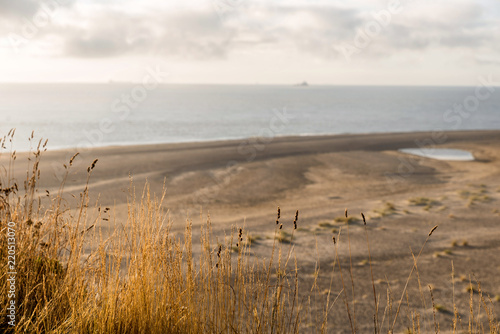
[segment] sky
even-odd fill
[[[59,82],[105,83],[110,82],[140,82],[152,67],[168,74],[161,78],[166,83],[237,84],[294,84],[306,81],[310,84],[359,85],[476,85],[480,76],[492,76],[500,83],[500,0],[359,0],[344,1],[328,0],[135,0],[0,0],[0,82],[30,83]]]

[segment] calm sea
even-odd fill
[[[486,89],[480,90],[480,100],[475,95],[475,87],[433,87],[311,86],[307,87],[293,86],[240,85],[236,86],[214,85],[164,85],[148,90],[140,85],[127,84],[1,84],[0,89],[0,135],[4,135],[12,128],[16,128],[16,149],[27,150],[27,139],[33,129],[37,138],[49,138],[49,148],[56,148],[203,141],[268,136],[391,132],[473,129],[500,129],[500,87],[496,87],[492,94]]]

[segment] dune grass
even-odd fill
[[[340,238],[343,229],[347,229],[347,245],[350,250],[349,223],[354,221],[345,213],[345,224],[332,238],[330,248],[334,260],[329,268],[321,268],[317,262],[312,284],[299,284],[304,275],[295,256],[294,232],[299,224],[297,210],[293,227],[282,227],[279,207],[276,222],[268,227],[274,234],[267,258],[253,257],[250,246],[258,239],[242,227],[235,227],[221,239],[214,237],[210,218],[203,219],[198,238],[194,241],[193,222],[187,219],[182,238],[172,232],[172,223],[163,207],[163,195],[151,194],[147,185],[139,195],[130,188],[127,222],[115,223],[111,234],[106,234],[101,224],[104,218],[112,224],[106,213],[109,209],[90,204],[88,183],[99,161],[88,161],[87,182],[75,207],[65,207],[63,181],[57,194],[46,194],[43,201],[37,187],[40,176],[39,164],[44,147],[41,140],[28,161],[28,171],[23,190],[10,174],[16,157],[15,152],[8,152],[8,162],[0,176],[1,266],[0,285],[3,292],[9,289],[7,278],[9,270],[7,232],[10,222],[15,223],[16,316],[15,327],[2,321],[0,331],[8,333],[268,333],[331,332],[337,330],[330,325],[333,314],[344,312],[350,322],[346,325],[354,334],[361,325],[356,317],[356,285],[350,253],[347,266],[339,254]],[[430,231],[420,250],[409,264],[410,273],[402,291],[377,290],[373,271],[367,222],[362,215],[367,247],[367,259],[358,263],[370,266],[373,301],[372,332],[385,333],[407,329],[414,333],[423,333],[420,324],[426,317],[408,302],[408,286],[413,276],[418,275],[418,261],[427,242],[437,226]],[[479,327],[483,332],[499,333],[499,325],[477,282],[480,306],[488,316],[486,320],[474,316],[472,296],[468,333],[475,333]],[[2,293],[0,318],[7,320],[9,297]],[[330,289],[320,291],[317,280],[322,275],[331,276]],[[455,333],[465,327],[456,319],[452,329]],[[2,148],[13,136],[12,132],[1,141]],[[65,165],[67,179],[74,158]],[[400,315],[406,306],[409,316]],[[454,304],[454,316],[458,318],[458,311]],[[440,327],[434,316],[435,329]],[[380,294],[389,296],[385,302]],[[340,280],[333,282],[334,274]],[[432,308],[439,311],[439,304]],[[333,290],[333,284],[341,289]]]
[[[396,213],[397,211],[397,210],[394,204],[390,202],[385,202],[384,206],[380,208],[372,210],[380,217],[384,217],[392,215]]]
[[[417,206],[422,206],[425,208],[423,209],[427,211],[431,208],[439,204],[439,201],[436,200],[431,198],[425,197],[413,197],[415,198],[410,198],[408,201],[410,205]]]
[[[83,190],[77,210],[67,210],[61,206],[63,186],[46,210],[38,206],[35,191],[41,147],[32,156],[33,169],[24,195],[18,196],[16,191],[10,191],[9,181],[2,179],[1,211],[2,231],[7,222],[16,222],[16,298],[17,304],[15,328],[2,324],[2,331],[24,332],[83,333],[149,333],[298,332],[299,310],[296,277],[283,270],[293,258],[290,253],[286,258],[280,248],[272,247],[278,256],[272,256],[264,265],[247,256],[248,248],[243,241],[243,228],[238,228],[222,240],[214,241],[211,235],[211,220],[206,220],[200,233],[200,252],[196,257],[193,253],[193,240],[192,221],[186,221],[184,238],[177,238],[171,234],[171,222],[162,208],[163,196],[157,197],[150,193],[147,186],[138,200],[132,193],[128,209],[128,229],[116,229],[111,237],[103,239],[98,225],[104,210],[98,210],[99,217],[90,217],[88,187]],[[2,261],[2,289],[6,289],[7,262]],[[0,243],[2,258],[6,258],[7,240],[3,237]],[[88,179],[98,162],[94,160],[88,169]],[[84,251],[92,241],[96,244],[88,253]],[[7,296],[2,294],[2,305],[8,305]],[[3,309],[1,318],[7,317]]]
[[[351,216],[346,217],[342,216],[339,216],[334,218],[334,222],[338,223],[351,224],[359,221],[359,219],[355,217]]]

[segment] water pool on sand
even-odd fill
[[[459,161],[471,161],[475,160],[473,154],[469,152],[464,150],[455,149],[421,148],[406,148],[402,149],[397,150],[404,153],[425,157],[438,160]]]

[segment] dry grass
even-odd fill
[[[468,190],[462,190],[458,191],[458,193],[459,197],[466,201],[466,207],[470,207],[476,204],[477,203],[487,203],[492,201],[493,199],[491,196],[487,195],[488,192],[485,185],[478,185],[480,186],[475,186],[476,189]]]
[[[15,328],[2,323],[1,331],[67,333],[209,333],[232,332],[242,333],[297,332],[300,322],[296,275],[287,270],[296,268],[290,261],[292,256],[284,257],[284,251],[276,244],[272,251],[278,255],[270,258],[264,266],[247,255],[248,247],[243,242],[243,229],[237,229],[224,239],[217,241],[212,239],[211,222],[208,218],[200,232],[200,254],[194,255],[192,222],[187,220],[183,239],[171,234],[171,223],[162,207],[163,197],[150,194],[147,185],[139,199],[131,192],[128,213],[127,229],[117,228],[111,237],[105,239],[99,226],[104,210],[99,210],[99,217],[90,217],[88,187],[82,191],[78,207],[71,210],[62,207],[63,183],[60,193],[51,198],[47,208],[39,205],[35,193],[39,174],[38,165],[42,146],[31,156],[31,166],[24,195],[18,195],[14,181],[2,176],[0,198],[2,231],[10,221],[16,222],[16,298],[17,304]],[[7,261],[2,262],[2,291],[7,291]],[[0,244],[1,259],[6,259],[7,241],[3,232]],[[98,162],[89,163],[88,179]],[[7,294],[2,294],[2,305],[8,305]],[[88,253],[84,252],[92,243],[96,245]],[[6,309],[3,308],[1,316],[6,320]],[[68,173],[71,166],[69,162],[66,166]],[[236,246],[237,254],[231,251]]]
[[[351,216],[348,217],[341,216],[334,218],[334,220],[337,223],[349,224],[354,223],[359,221],[360,220],[356,218]]]
[[[408,200],[409,204],[415,206],[422,206],[427,210],[440,203],[438,202],[440,201],[426,197],[415,197]]]
[[[280,230],[275,236],[275,240],[279,242],[279,243],[283,243],[288,244],[292,242],[292,235],[286,231]]]
[[[445,205],[441,206],[436,210],[439,212],[445,211],[447,208],[447,206],[443,206]]]
[[[439,312],[444,313],[448,312],[447,308],[443,305],[439,304],[435,304],[434,309],[435,307],[435,310]]]
[[[322,333],[336,331],[329,322],[333,313],[346,312],[352,333],[358,328],[356,286],[350,252],[347,259],[342,259],[338,252],[340,233],[347,229],[347,242],[350,249],[349,223],[333,235],[331,245],[322,245],[331,251],[334,262],[328,270],[332,274],[330,289],[320,288],[317,281],[324,271],[317,263],[310,285],[298,284],[305,277],[295,257],[294,228],[288,233],[281,224],[279,210],[277,221],[268,227],[274,233],[267,259],[252,257],[250,246],[259,239],[238,226],[222,239],[214,238],[211,221],[208,217],[202,222],[197,243],[193,239],[193,222],[187,219],[182,238],[172,232],[172,224],[163,208],[163,197],[150,193],[147,185],[138,197],[131,187],[127,223],[118,225],[111,235],[105,235],[99,223],[109,218],[108,209],[92,210],[88,194],[88,184],[94,168],[98,168],[98,161],[89,162],[87,182],[75,207],[66,207],[63,200],[64,180],[57,194],[49,194],[43,202],[37,192],[40,156],[44,148],[41,142],[30,158],[24,192],[12,178],[10,171],[15,160],[15,153],[8,153],[8,162],[0,176],[0,219],[2,232],[6,231],[8,222],[15,222],[16,276],[16,326],[1,323],[0,331],[16,333],[287,333],[311,332]],[[427,242],[437,227],[430,231],[418,254],[414,255],[407,281],[402,291],[393,291],[389,283],[375,284],[383,281],[374,279],[367,222],[363,214],[368,258],[359,260],[359,266],[369,265],[373,292],[373,329],[375,333],[393,332],[411,328],[412,333],[422,332],[420,325],[427,321],[425,311],[431,306],[425,305],[423,313],[409,304],[408,288],[415,273],[419,284],[418,262]],[[499,333],[499,325],[484,297],[479,302],[488,318],[486,323],[471,311],[469,334],[481,327],[482,332]],[[6,275],[9,271],[7,259],[8,241],[6,232],[0,236],[1,273],[1,290],[8,291]],[[9,302],[7,294],[1,294],[2,306]],[[3,147],[13,137],[11,132],[1,143]],[[360,220],[348,216],[346,211],[345,223]],[[1,319],[6,319],[7,311],[5,307],[0,312]],[[479,281],[474,292],[482,296]],[[72,164],[70,160],[65,167],[68,175]],[[401,314],[407,307],[409,316]],[[435,329],[440,327],[434,316]],[[432,307],[439,312],[439,304]],[[334,275],[340,280],[333,283]],[[331,286],[341,287],[340,292]],[[417,302],[420,296],[412,296]]]
[[[389,216],[394,214],[398,211],[397,210],[394,204],[390,202],[386,202],[382,208],[380,208],[373,210],[378,216],[383,217]]]
[[[467,285],[464,290],[465,292],[474,293],[479,293],[479,292],[478,288],[471,283]]]
[[[330,221],[320,221],[318,224],[319,227],[322,228],[333,228],[337,226]]]
[[[250,245],[258,243],[263,238],[259,235],[248,235],[247,238],[247,244]]]

